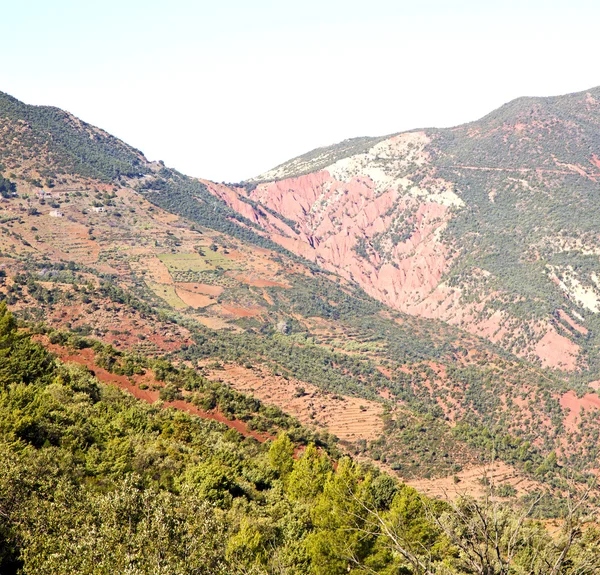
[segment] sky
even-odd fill
[[[67,0],[3,0],[2,4],[3,46],[0,55],[0,89],[29,104],[58,106],[141,149],[150,160],[161,160],[185,174],[234,183],[256,175],[309,150],[355,136],[376,136],[422,127],[446,127],[477,119],[515,97],[555,95],[584,90],[600,84],[597,43],[600,2],[583,0],[445,0],[305,0],[293,2],[286,0],[105,0],[92,2]]]

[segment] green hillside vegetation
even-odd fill
[[[599,151],[600,143],[599,131],[600,121],[596,113],[600,94],[600,86],[582,92],[552,97],[526,97],[515,99],[480,119],[452,129],[432,131],[438,136],[434,146],[438,151],[439,156],[437,160],[440,164],[511,168],[557,168],[554,158],[564,163],[579,164],[593,172],[589,152]],[[468,137],[468,131],[476,131],[478,137]]]
[[[600,238],[598,196],[600,144],[600,87],[577,93],[545,98],[520,98],[508,103],[479,120],[448,129],[427,129],[423,131],[431,141],[424,149],[424,164],[394,165],[397,158],[379,157],[371,159],[368,169],[391,168],[395,178],[406,177],[418,185],[438,177],[450,183],[465,205],[454,208],[443,238],[453,251],[453,266],[443,281],[463,291],[462,305],[485,301],[485,307],[476,319],[483,321],[497,310],[505,312],[507,332],[500,344],[505,350],[526,355],[530,361],[537,361],[535,348],[550,324],[560,334],[570,339],[582,349],[577,372],[571,376],[575,385],[595,380],[600,372],[600,324],[597,300],[586,305],[556,283],[558,279],[568,283],[570,274],[586,288],[598,295],[600,268],[596,246]],[[343,158],[360,155],[385,138],[358,138],[309,152],[275,168],[272,179],[278,180],[316,172]],[[381,262],[388,261],[390,246],[409,239],[415,232],[413,207],[404,207],[387,229],[369,240],[358,236],[355,251],[359,257]],[[561,318],[559,310],[578,319],[588,332],[582,333]],[[252,189],[260,179],[249,180],[247,189]]]
[[[173,170],[164,168],[156,179],[140,181],[139,190],[151,202],[172,213],[178,214],[199,225],[209,228],[251,244],[270,249],[277,252],[288,253],[274,242],[260,233],[260,228],[253,222],[242,216],[208,191],[205,185],[197,180],[183,175]]]
[[[47,335],[50,343],[63,346],[75,353],[79,350],[90,349],[94,352],[95,364],[113,374],[130,378],[134,375],[142,375],[150,370],[155,381],[163,385],[158,386],[160,399],[165,401],[182,400],[208,412],[216,411],[227,418],[244,422],[249,429],[275,435],[283,430],[298,444],[305,445],[310,442],[327,449],[332,454],[336,453],[336,442],[332,436],[324,432],[315,432],[301,427],[298,422],[275,406],[264,404],[257,399],[238,392],[221,383],[209,380],[195,370],[187,367],[178,367],[164,358],[151,358],[140,354],[116,350],[113,346],[68,331],[45,329],[41,326],[37,326],[32,330]]]
[[[347,446],[352,452],[364,454],[391,466],[404,477],[448,475],[467,465],[487,461],[493,452],[528,474],[560,486],[561,466],[542,473],[541,461],[558,450],[561,465],[584,472],[596,459],[598,451],[596,424],[587,417],[570,437],[569,450],[562,455],[563,413],[558,399],[569,387],[561,378],[529,368],[526,363],[497,350],[477,338],[466,340],[460,330],[405,316],[387,317],[383,306],[356,288],[340,286],[325,276],[289,275],[290,288],[266,287],[271,299],[264,317],[238,320],[244,332],[212,331],[194,320],[194,313],[184,317],[177,312],[187,309],[170,285],[152,285],[160,299],[155,301],[146,293],[119,289],[117,277],[103,277],[99,289],[92,289],[81,279],[75,292],[40,285],[39,280],[67,281],[66,271],[51,271],[47,266],[41,279],[38,265],[27,275],[18,276],[8,291],[8,301],[19,302],[27,292],[35,303],[21,314],[31,322],[43,321],[49,306],[80,303],[90,310],[96,305],[94,298],[105,297],[117,304],[151,317],[158,306],[162,320],[178,323],[191,331],[195,343],[171,354],[174,362],[216,360],[247,366],[263,366],[269,371],[316,385],[327,393],[356,396],[382,402],[392,409],[399,400],[405,409],[386,417],[386,433],[379,439]],[[465,411],[460,420],[472,431],[454,435],[445,421],[443,406],[450,406],[457,401]],[[331,335],[316,334],[297,318],[323,318],[336,328]],[[239,303],[252,294],[247,286],[234,290],[226,290],[216,301]],[[508,437],[526,446],[518,456],[496,447]],[[482,357],[477,364],[459,367],[456,362],[475,349]],[[427,383],[439,380],[430,362],[443,366],[446,377],[432,390]],[[102,335],[89,323],[78,328],[82,335]],[[380,395],[385,390],[392,395],[386,402]],[[144,342],[137,349],[148,352]],[[284,332],[277,327],[283,320]]]
[[[235,262],[215,250],[207,249],[201,249],[202,253],[176,254],[159,254],[158,257],[167,267],[170,273],[182,271],[200,272],[220,268],[225,270],[236,269],[240,267]]]
[[[600,534],[594,527],[580,528],[581,513],[567,513],[563,531],[552,538],[543,527],[514,505],[504,506],[491,499],[479,503],[466,497],[454,504],[431,501],[388,477],[311,444],[295,456],[295,445],[284,432],[274,441],[261,444],[215,422],[140,402],[110,386],[100,383],[84,367],[58,362],[26,334],[17,331],[15,318],[1,305],[0,314],[0,571],[8,575],[128,573],[229,574],[297,574],[334,575],[366,573],[428,575],[524,572],[541,575],[553,567],[555,575],[596,572],[600,567]]]
[[[478,121],[450,130],[435,131],[433,141],[428,149],[434,158],[434,168],[437,175],[455,184],[467,207],[456,211],[446,231],[446,239],[456,250],[456,264],[448,275],[449,284],[464,287],[467,296],[477,300],[492,292],[501,292],[503,296],[489,302],[488,308],[505,310],[516,317],[530,322],[550,318],[560,333],[565,334],[584,349],[581,365],[588,379],[595,379],[600,367],[598,360],[600,322],[598,315],[573,298],[566,300],[563,291],[551,278],[551,270],[573,269],[581,284],[594,287],[600,268],[597,256],[589,252],[598,243],[599,227],[598,186],[595,178],[584,174],[597,174],[598,170],[592,163],[593,155],[600,156],[599,120],[593,104],[588,100],[600,97],[600,89],[596,88],[585,92],[550,98],[522,98],[509,103]],[[589,332],[584,336],[555,317],[561,307],[581,316]],[[503,344],[506,349],[521,350],[527,338],[509,332]],[[486,280],[470,278],[473,267],[491,273]],[[564,167],[577,166],[580,172]],[[464,165],[483,169],[463,169]]]
[[[269,239],[257,224],[241,216],[208,191],[203,183],[145,159],[139,151],[57,109],[27,106],[0,94],[0,170],[0,194],[8,198],[1,232],[12,241],[0,256],[17,275],[0,278],[2,292],[29,328],[50,317],[78,335],[47,331],[51,341],[77,349],[93,347],[99,366],[126,376],[150,369],[158,374],[163,401],[182,400],[242,421],[250,430],[275,436],[284,431],[296,448],[315,443],[317,464],[336,478],[339,450],[379,462],[405,478],[447,476],[496,457],[513,465],[522,474],[566,494],[570,475],[584,485],[600,454],[598,421],[592,410],[572,429],[566,429],[560,398],[570,388],[583,395],[598,372],[600,321],[595,313],[566,298],[548,271],[571,268],[591,286],[600,275],[597,254],[556,247],[554,240],[582,241],[587,247],[597,245],[596,183],[574,173],[517,172],[515,166],[553,170],[562,140],[572,142],[560,161],[583,162],[590,171],[589,152],[597,148],[595,121],[581,114],[581,94],[564,101],[520,100],[467,127],[433,132],[429,152],[435,174],[453,183],[467,206],[454,212],[444,236],[459,257],[444,281],[464,289],[464,303],[496,293],[481,316],[500,308],[523,321],[548,321],[583,347],[582,371],[569,377],[538,368],[511,354],[532,348],[537,336],[513,322],[502,345],[493,345],[458,328],[393,312],[358,288],[290,254]],[[64,493],[65,499],[47,504],[61,510],[61,528],[96,534],[110,520],[97,514],[114,504],[113,496],[147,507],[149,498],[172,508],[171,516],[160,506],[151,512],[179,526],[191,521],[187,513],[208,518],[192,535],[175,530],[169,536],[190,546],[204,528],[220,532],[213,571],[256,573],[329,573],[368,570],[396,575],[428,571],[380,538],[381,524],[355,549],[321,551],[332,559],[315,558],[310,544],[321,525],[311,509],[324,504],[325,478],[301,514],[285,477],[303,458],[273,466],[268,449],[215,423],[145,405],[95,381],[84,369],[59,365],[38,346],[17,337],[6,349],[6,461],[28,475],[55,457],[63,467],[47,474],[67,483],[74,492],[40,478],[27,485],[34,501],[8,536],[9,562],[16,563],[29,533],[52,533],[47,524],[33,528],[39,489]],[[316,385],[322,393],[366,398],[384,404],[384,433],[378,439],[336,443],[328,433],[309,431],[278,410],[202,377],[204,366],[229,363]],[[84,226],[75,238],[69,236],[64,261],[56,261],[37,248],[61,244],[58,234],[38,231],[46,205],[30,188],[66,183],[70,177],[83,178],[81,186],[50,201],[67,212],[66,225]],[[186,479],[188,467],[204,461],[226,465],[236,487],[227,487],[225,511],[206,511],[205,500]],[[143,263],[159,256],[173,280],[220,286],[204,310],[185,305],[172,284],[155,284]],[[361,138],[312,152],[288,164],[295,176],[367,149],[382,139]],[[246,245],[273,250],[266,260],[276,281],[251,286],[253,257],[233,260],[227,253]],[[149,235],[153,220],[140,214],[141,196],[181,218]],[[216,318],[225,305],[252,308],[252,317],[228,317],[223,330],[210,330],[199,320]],[[248,535],[258,548],[238,560],[227,547],[245,528],[245,522],[259,530]],[[93,342],[88,336],[110,341],[131,328],[118,325],[134,316],[130,354]],[[62,547],[55,564],[35,568],[32,550],[28,572],[60,572],[62,562],[76,573],[72,551]],[[142,547],[159,520],[128,535],[138,565],[146,565]],[[414,212],[409,212],[389,230],[395,244],[413,234]],[[87,235],[99,250],[98,261],[86,266],[65,261],[75,252],[88,254]],[[123,565],[126,541],[114,539],[115,559],[103,572],[136,571]],[[459,553],[446,536],[436,539],[444,552],[430,559],[435,574],[444,572],[436,561]],[[385,477],[372,470],[354,468],[356,487]],[[564,511],[560,497],[538,510],[540,516],[555,517]],[[584,334],[567,325],[558,310],[565,308],[588,328]],[[182,553],[175,551],[164,572],[184,572]],[[358,252],[385,249],[384,235],[369,245],[359,242]],[[412,164],[405,168],[415,182],[428,175]],[[535,119],[531,133],[516,135],[516,125]],[[131,424],[121,412],[131,409],[142,424]],[[501,167],[508,172],[466,170],[464,164],[480,168]],[[194,430],[175,439],[168,430],[180,427]],[[228,444],[225,464],[212,447]],[[83,514],[67,519],[68,500]],[[79,391],[80,381],[92,381],[96,391]],[[14,199],[15,181],[30,192]],[[509,159],[497,157],[506,151],[505,136],[512,146]],[[90,205],[108,208],[102,215],[91,213]],[[149,340],[161,333],[165,348]],[[475,144],[466,131],[481,130]],[[489,277],[471,273],[475,267],[490,272]],[[92,429],[83,439],[76,429]],[[379,510],[388,514],[392,499]],[[292,227],[296,224],[269,211]],[[258,212],[270,210],[254,202]]]
[[[170,211],[186,217],[199,224],[256,245],[283,252],[279,246],[259,233],[256,225],[238,214],[210,193],[202,183],[170,169],[150,164],[142,153],[103,131],[80,120],[58,108],[28,105],[0,91],[0,124],[5,128],[0,131],[0,171],[13,169],[23,172],[22,177],[40,188],[44,186],[53,187],[67,175],[89,178],[98,182],[120,185],[126,182],[146,194],[150,200]]]
[[[0,92],[0,118],[8,129],[1,133],[0,162],[14,154],[17,146],[22,160],[26,159],[29,154],[43,154],[52,168],[51,177],[73,173],[107,182],[113,181],[121,176],[134,177],[147,172],[142,154],[114,137],[77,119],[58,108],[43,106],[33,106],[27,105],[8,95]]]
[[[218,332],[190,323],[185,323],[194,335],[195,344],[180,351],[175,357],[191,363],[215,357],[242,365],[265,364],[274,372],[298,378],[329,392],[381,401],[380,391],[387,390],[395,401],[401,401],[414,414],[389,417],[384,435],[376,441],[352,447],[392,466],[403,474],[435,475],[452,473],[457,466],[486,459],[491,452],[538,478],[551,481],[563,471],[557,467],[547,474],[540,465],[544,458],[562,447],[564,413],[559,402],[560,396],[574,386],[555,374],[533,369],[525,362],[477,338],[466,340],[461,332],[448,326],[441,329],[439,324],[397,314],[398,322],[382,313],[383,306],[355,287],[343,288],[325,277],[290,275],[290,288],[267,287],[272,302],[266,320],[239,321],[246,329],[244,333]],[[597,434],[593,421],[585,419],[571,438],[576,440],[560,461],[583,473],[598,457]],[[460,420],[472,430],[468,433],[450,433],[441,404],[449,406],[457,400],[464,410]],[[296,317],[330,320],[335,326],[334,336],[315,335]],[[519,458],[512,452],[496,448],[509,438],[522,446]],[[470,351],[477,351],[481,358],[476,364],[460,365],[460,358],[466,357]],[[445,374],[442,380],[432,368],[431,361],[443,367]],[[286,324],[285,334],[275,327],[283,316]],[[441,380],[440,384],[430,389],[426,383]],[[337,339],[343,339],[344,347],[335,346]],[[465,449],[463,441],[476,449]]]

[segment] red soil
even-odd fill
[[[565,312],[561,309],[559,309],[558,314],[562,320],[568,324],[574,329],[583,335],[587,335],[588,331],[586,328],[578,324]]]
[[[553,328],[550,327],[546,333],[538,343],[535,348],[535,353],[540,359],[544,367],[550,367],[559,368],[568,371],[574,371],[577,367],[577,361],[580,349],[576,344],[567,338],[557,333]]]
[[[567,431],[575,431],[580,418],[580,412],[583,407],[583,411],[600,410],[600,397],[594,393],[588,393],[579,399],[574,391],[569,391],[562,396],[560,400],[560,404],[563,410],[570,409],[569,413],[564,417],[564,424]]]
[[[206,284],[200,283],[189,283],[181,282],[176,284],[177,288],[181,288],[187,291],[194,292],[206,295],[219,296],[224,290],[224,288],[220,286]]]
[[[444,321],[494,342],[499,342],[512,330],[507,313],[497,310],[491,315],[484,313],[488,307],[487,299],[476,303],[463,303],[461,289],[448,287],[441,279],[452,263],[452,257],[440,234],[451,217],[449,207],[431,200],[406,197],[393,187],[381,193],[368,176],[354,177],[347,181],[339,181],[326,170],[284,180],[260,184],[247,196],[297,223],[297,229],[292,229],[270,215],[256,210],[240,198],[247,193],[240,188],[213,185],[208,188],[232,207],[262,227],[274,241],[291,251],[358,284],[371,296],[394,308],[409,314]],[[576,369],[580,348],[568,338],[558,333],[547,321],[544,325],[530,326],[541,339],[534,350],[544,366],[571,371]],[[380,255],[372,253],[367,259],[358,255],[356,249],[360,237],[369,240],[388,230],[397,214],[411,212],[413,231],[410,237],[394,246],[389,246],[389,261],[381,261]],[[495,299],[502,294],[489,294],[488,299]]]
[[[140,389],[139,384],[144,383],[148,385],[164,385],[155,379],[151,372],[141,375],[136,375],[129,377],[111,373],[95,364],[94,351],[88,348],[75,352],[59,345],[46,344],[47,348],[54,353],[64,362],[73,362],[84,366],[94,373],[95,377],[102,382],[114,385],[128,392],[138,399],[151,403],[159,402],[159,390]],[[171,407],[203,418],[220,422],[231,428],[236,430],[241,434],[247,437],[252,437],[258,441],[263,442],[273,437],[247,429],[246,423],[239,420],[230,420],[217,411],[208,412],[200,409],[194,405],[183,400],[176,400],[172,402],[164,402],[164,407]]]
[[[279,282],[264,279],[260,278],[255,278],[243,276],[239,276],[235,278],[239,282],[255,287],[276,287],[287,288],[290,287]]]
[[[222,309],[227,312],[238,317],[252,317],[256,316],[260,314],[262,310],[258,309],[249,309],[235,306],[227,305],[222,305]]]

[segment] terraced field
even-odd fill
[[[235,364],[226,364],[221,370],[207,369],[209,377],[225,382],[238,391],[251,394],[263,401],[277,406],[299,419],[303,424],[334,430],[336,436],[342,441],[352,443],[361,440],[370,440],[378,438],[383,431],[383,415],[384,407],[382,403],[355,397],[345,397],[324,391],[317,387],[293,378],[287,380],[259,367],[251,369]]]
[[[207,249],[199,253],[185,253],[163,254],[158,254],[159,259],[166,265],[170,272],[201,272],[211,270],[221,269],[225,270],[238,269],[239,264],[226,257],[223,254]]]
[[[156,295],[162,299],[172,308],[178,310],[187,308],[188,306],[179,296],[173,285],[167,284],[160,284],[149,282],[148,285]]]

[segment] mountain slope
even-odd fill
[[[6,575],[91,575],[99,573],[177,573],[183,575],[257,574],[340,575],[351,573],[461,575],[480,565],[477,571],[492,573],[505,566],[542,575],[551,564],[556,574],[595,573],[600,568],[599,533],[581,513],[570,513],[559,503],[552,505],[562,519],[563,533],[549,533],[533,518],[531,502],[521,506],[508,491],[487,490],[493,501],[463,497],[455,504],[432,500],[372,467],[366,467],[340,454],[330,445],[303,441],[312,435],[280,412],[233,392],[220,382],[207,380],[192,370],[125,354],[113,357],[110,347],[79,338],[78,344],[107,367],[95,374],[79,364],[58,362],[31,334],[19,333],[15,319],[0,304],[0,571]],[[215,401],[222,413],[233,413],[246,422],[261,424],[270,431],[283,430],[276,438],[242,432],[206,417],[206,410]],[[158,386],[164,403],[148,405],[101,381],[106,374],[126,384],[128,373],[130,388],[148,381]],[[495,538],[494,553],[480,553]],[[171,408],[183,402],[189,414]],[[53,331],[49,338],[62,338]]]
[[[549,367],[588,374],[588,379],[598,378],[600,287],[597,244],[599,231],[597,198],[600,176],[600,88],[576,94],[550,98],[520,98],[476,122],[450,129],[413,131],[382,138],[353,140],[304,155],[237,187],[208,186],[212,192],[248,218],[254,218],[277,243],[360,285],[366,292],[391,307],[413,315],[442,320],[500,344],[503,348]],[[248,202],[253,202],[261,209],[252,209]]]
[[[0,121],[7,142],[1,150],[5,176],[16,183],[16,192],[4,191],[0,229],[0,291],[22,320],[97,338],[119,350],[154,357],[165,357],[292,412],[307,426],[338,436],[343,450],[375,461],[405,478],[452,475],[482,463],[493,453],[512,465],[513,483],[525,474],[538,481],[549,481],[562,472],[552,458],[581,470],[597,466],[597,424],[593,416],[596,397],[592,389],[557,372],[548,373],[483,338],[483,320],[475,316],[488,304],[452,285],[449,273],[459,269],[461,247],[448,239],[451,228],[467,205],[458,186],[423,172],[433,169],[435,135],[415,132],[374,140],[354,140],[313,155],[318,161],[335,161],[334,167],[283,181],[235,187],[189,178],[158,163],[147,162],[141,153],[58,110],[47,111],[57,122],[46,125],[35,119],[46,111],[16,104]],[[84,136],[91,167],[109,166],[105,174],[94,177],[70,155]],[[18,135],[31,124],[36,136],[27,147]],[[116,157],[128,159],[137,172],[113,168]],[[447,295],[454,304],[432,307],[435,294]],[[506,320],[504,306],[486,321]],[[540,332],[555,320],[541,319],[535,327]],[[458,313],[471,333],[453,324]],[[398,303],[398,293],[409,294]]]

